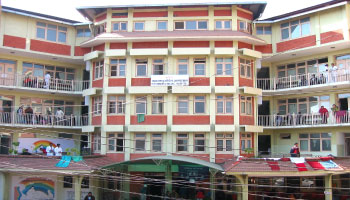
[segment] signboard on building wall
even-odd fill
[[[152,75],[151,78],[151,86],[188,86],[189,84],[189,76],[187,75]]]
[[[18,200],[55,200],[55,183],[56,181],[54,177],[47,176],[43,177],[37,177],[13,176],[12,179],[11,195],[11,199]]]
[[[188,179],[198,180],[202,180],[209,176],[209,168],[207,167],[203,167],[189,166],[179,165],[179,174],[181,178]]]
[[[40,150],[41,147],[45,147],[46,148],[51,143],[53,143],[53,146],[56,147],[56,144],[61,144],[61,146],[64,152],[67,148],[75,148],[74,142],[73,140],[65,139],[61,139],[41,138],[18,138],[18,142],[20,143],[18,149],[19,153],[21,153],[23,148],[28,149],[29,152],[32,153],[43,153]]]

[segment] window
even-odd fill
[[[137,31],[144,31],[145,29],[145,23],[143,22],[134,22],[134,30]]]
[[[137,97],[135,101],[136,101],[136,114],[146,114],[147,98],[145,97]]]
[[[205,96],[195,96],[194,99],[194,113],[198,114],[202,114],[205,113]]]
[[[182,151],[188,151],[188,134],[177,134],[177,151],[181,152]]]
[[[122,133],[112,133],[108,134],[108,151],[112,151],[123,152],[124,150],[124,134]]]
[[[199,151],[204,152],[205,150],[205,134],[201,133],[202,134],[194,134],[194,151],[198,152]]]
[[[145,59],[136,59],[136,76],[147,76],[147,60]]]
[[[127,18],[128,16],[128,12],[124,12],[120,13],[112,13],[112,18]]]
[[[50,73],[51,79],[70,80],[74,80],[75,74],[75,69],[58,66],[40,64],[30,63],[23,62],[23,69],[22,74],[25,76],[33,76],[37,77],[44,78],[44,77],[46,73]]]
[[[251,23],[249,23],[246,21],[239,21],[241,20],[238,21],[239,25],[238,30],[246,32],[251,33]]]
[[[151,147],[152,151],[154,151],[158,152],[162,151],[162,134],[152,134],[151,141],[152,139],[152,149]]]
[[[217,20],[219,21],[215,21],[215,29],[231,29],[231,20]]]
[[[126,63],[126,59],[111,59],[110,62],[110,76],[113,77],[125,77]]]
[[[104,65],[104,61],[98,61],[93,64],[95,64],[94,71],[94,78],[97,79],[103,78],[103,71]]]
[[[23,105],[28,105],[32,107],[34,113],[39,113],[47,115],[55,115],[56,112],[58,108],[61,108],[65,115],[69,115],[73,114],[74,102],[55,99],[56,100],[50,99],[33,98],[21,97],[20,100],[20,104]]]
[[[101,23],[103,24],[95,25],[93,29],[94,30],[93,34],[94,32],[94,36],[96,36],[102,33],[106,32],[105,27],[105,23]]]
[[[299,113],[301,114],[314,113],[318,113],[320,107],[323,106],[327,109],[330,110],[330,97],[328,96],[313,96],[309,97],[296,98],[286,99],[281,99],[277,101],[278,108],[278,112],[280,115],[291,114],[295,114]]]
[[[232,69],[233,63],[233,59],[231,58],[216,58],[216,75],[228,75],[232,76],[233,74]]]
[[[233,134],[231,133],[217,133],[216,136],[216,150],[220,152],[224,151],[228,152],[232,152],[233,150]]]
[[[154,59],[153,62],[153,75],[162,75],[166,74],[164,72],[164,66],[163,59]]]
[[[199,59],[194,59],[194,71],[195,71],[194,75],[199,76],[205,76],[205,75],[206,59],[204,58],[199,58],[201,59],[197,58]]]
[[[248,148],[252,148],[252,134],[250,133],[241,133],[241,150],[243,151]]]
[[[85,176],[82,180],[81,184],[81,188],[89,188],[89,177]]]
[[[65,43],[67,38],[67,28],[65,27],[49,24],[44,23],[40,22],[37,22],[37,30],[36,37],[40,39],[48,40],[49,41],[56,42]]]
[[[125,96],[108,96],[108,114],[125,114]]]
[[[101,149],[101,138],[99,133],[95,133],[97,134],[94,134],[93,144],[93,148],[94,152],[99,152]]]
[[[272,26],[257,26],[256,29],[256,34],[259,35],[270,35],[272,34],[271,27]]]
[[[63,183],[63,188],[72,188],[73,186],[73,177],[71,176],[64,176]]]
[[[102,106],[102,96],[98,96],[100,97],[94,97],[93,100],[93,114],[95,115],[99,115],[101,114]]]
[[[303,134],[299,134],[300,148],[301,151],[331,151],[331,140],[332,134],[330,133],[311,133],[309,134],[305,133],[301,133]]]
[[[216,99],[216,113],[219,114],[233,114],[233,96],[217,96]]]
[[[176,21],[175,24],[175,30],[207,30],[208,26],[208,22],[206,21]]]
[[[161,31],[166,30],[168,29],[167,25],[167,21],[157,21],[157,30],[163,30]]]
[[[147,134],[141,133],[136,133],[135,136],[135,151],[145,151],[146,135]]]
[[[188,114],[189,112],[189,100],[187,96],[181,96],[179,97],[178,98],[177,102],[178,106],[177,104],[178,112],[180,114]]]
[[[154,96],[152,99],[152,114],[163,114],[163,97],[161,96]]]
[[[112,25],[112,31],[127,31],[127,22],[113,22]]]
[[[241,114],[246,115],[252,115],[252,97],[241,96]]]
[[[291,39],[302,37],[310,34],[310,18],[308,17],[302,19],[284,23],[280,25],[281,29],[281,36],[282,40]]]
[[[91,32],[89,28],[79,28],[81,29],[77,29],[77,37],[90,37],[91,36]]]
[[[177,68],[178,66],[178,75],[188,75],[188,59],[178,59]]]
[[[277,66],[277,72],[276,76],[279,78],[293,76],[306,74],[311,73],[325,72],[326,70],[326,66],[324,65],[328,64],[328,58],[322,58],[318,59],[311,60],[295,63],[291,63],[279,66]],[[288,80],[288,84],[289,83],[289,79],[281,79],[281,81],[284,80]]]
[[[240,58],[239,61],[240,59],[240,76],[246,78],[252,78],[251,73],[252,73],[251,70],[252,72],[251,64],[250,60],[248,60]]]

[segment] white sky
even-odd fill
[[[145,0],[127,0],[122,2],[118,2],[118,0],[2,0],[2,5],[21,9],[64,18],[80,21],[86,21],[75,8],[83,6],[92,6],[115,5],[148,4],[177,3],[196,3],[219,2],[249,2],[260,1],[258,0],[250,0],[246,1],[242,0],[216,0],[218,1],[212,0],[152,0],[146,3]],[[307,7],[329,1],[330,0],[266,0],[263,2],[267,2],[267,6],[261,19],[270,17],[278,15]]]

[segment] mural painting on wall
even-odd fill
[[[28,149],[28,152],[33,153],[43,153],[47,152],[45,150],[52,142],[54,149],[56,146],[56,144],[61,144],[61,146],[64,152],[67,148],[73,148],[75,147],[74,142],[73,140],[61,139],[48,139],[50,140],[43,138],[19,138],[18,140],[20,144],[19,145],[19,152],[21,152],[23,148],[24,149]]]
[[[55,198],[55,183],[53,180],[45,178],[38,177],[35,177],[31,178],[25,178],[23,179],[17,178],[18,182],[14,182],[14,188],[13,186],[14,192],[14,200],[54,200]]]

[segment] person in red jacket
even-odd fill
[[[202,191],[198,191],[196,195],[196,199],[199,200],[203,200],[204,198],[204,193]]]
[[[298,143],[295,143],[293,147],[292,147],[290,151],[291,157],[300,157],[300,151],[298,145]]]
[[[328,112],[328,111],[324,106],[320,106],[322,107],[319,109],[320,116],[321,114],[322,124],[327,124]]]

